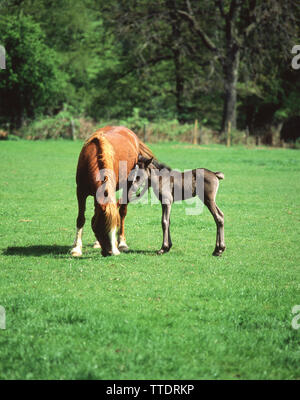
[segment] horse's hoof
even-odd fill
[[[94,245],[93,243],[93,248],[96,249],[102,248],[101,247],[101,246],[99,242],[97,241],[95,241]]]
[[[125,253],[129,252],[129,248],[126,244],[122,244],[120,245],[119,245],[118,249],[120,252],[124,252]]]
[[[124,238],[120,237],[119,240],[118,247],[119,251],[124,252],[125,252],[125,253],[129,251],[129,247],[127,246],[126,241]]]
[[[107,252],[103,251],[101,253],[103,257],[107,257],[116,256],[120,255],[120,252],[117,250],[113,250],[115,251],[111,251]]]
[[[111,254],[113,256],[115,256],[120,255],[120,251],[117,249],[116,249],[112,251]]]

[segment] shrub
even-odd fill
[[[233,145],[242,145],[247,144],[249,137],[247,137],[246,131],[241,131],[237,129],[232,129],[230,133],[230,143]],[[226,144],[227,142],[227,132],[226,134],[225,132],[221,134],[219,139],[221,143]]]
[[[22,129],[20,132],[20,135],[28,139],[32,139],[36,140],[41,139],[53,139],[62,138],[75,139],[74,134],[75,130],[79,129],[79,122],[77,119],[73,119],[69,113],[62,111],[62,112],[52,117],[46,117],[36,120]]]
[[[295,149],[299,149],[300,151],[300,138],[299,138],[297,139],[296,139],[294,147]]]
[[[140,109],[138,108],[134,108],[133,111],[132,116],[127,118],[126,120],[121,120],[119,124],[127,127],[132,130],[136,133],[141,133],[146,125],[150,124],[149,123],[148,119],[140,116]]]

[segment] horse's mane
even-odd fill
[[[115,153],[113,147],[109,141],[104,137],[104,132],[100,129],[91,135],[86,141],[84,147],[88,146],[93,140],[98,146],[98,161],[99,169],[106,169],[108,176],[105,177],[106,187],[108,194],[109,198],[115,200],[109,202],[105,204],[106,230],[109,231],[115,227],[119,226],[119,214],[116,203],[115,198],[115,192],[116,184],[114,174],[114,157]]]
[[[139,139],[138,138],[139,144],[139,154],[144,157],[147,158],[153,158],[153,160],[157,160],[155,156],[149,148],[148,146]]]

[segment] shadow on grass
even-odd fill
[[[33,256],[37,257],[44,256],[48,255],[56,257],[62,257],[62,258],[71,256],[70,254],[71,246],[49,245],[33,245],[31,246],[24,246],[8,247],[2,251],[2,254],[6,256]],[[130,250],[124,254],[136,254],[153,255],[153,256],[157,255],[157,252],[152,250]],[[71,257],[74,259],[78,259],[78,260],[82,259],[91,258],[89,254],[88,256],[76,257],[77,258]],[[92,246],[87,247],[93,247]]]
[[[157,251],[155,250],[133,250],[131,249],[126,252],[128,254],[140,254],[151,255],[155,256],[157,255]]]
[[[46,255],[61,256],[66,256],[70,255],[70,246],[48,245],[34,245],[32,246],[24,246],[8,247],[3,250],[2,254],[8,256],[42,256]]]

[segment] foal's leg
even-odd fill
[[[82,236],[83,228],[85,221],[85,214],[84,216],[86,205],[86,200],[87,196],[84,192],[83,194],[77,187],[78,214],[78,215],[76,223],[77,228],[76,235],[71,252],[71,256],[78,257],[82,255]]]
[[[162,204],[162,219],[163,239],[162,248],[156,253],[160,255],[167,252],[171,249],[172,245],[171,237],[170,232],[170,222],[171,204]]]
[[[219,239],[220,241],[219,246],[222,250],[223,248],[222,252],[225,251],[226,246],[225,246],[224,229],[224,215],[223,213],[216,204],[217,211],[220,219],[222,221],[220,225],[219,234]]]
[[[120,219],[120,227],[118,237],[118,247],[119,251],[123,252],[127,252],[129,249],[126,243],[125,232],[125,228],[124,224],[125,222],[125,218],[127,214],[127,204],[121,204],[119,209]]]
[[[208,198],[205,202],[205,206],[206,205],[213,216],[217,227],[216,241],[216,245],[215,249],[213,253],[214,256],[219,256],[225,251],[224,230],[224,215],[220,209],[217,206],[214,200],[210,200]]]

